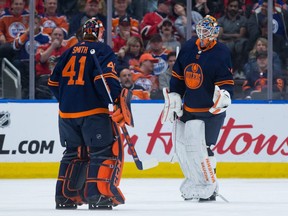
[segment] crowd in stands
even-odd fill
[[[106,30],[104,34],[112,34],[112,48],[118,58],[117,69],[122,86],[133,90],[133,99],[138,100],[162,99],[162,89],[169,86],[169,81],[177,54],[186,41],[187,25],[191,25],[191,36],[196,37],[195,26],[205,15],[212,15],[217,19],[220,29],[218,40],[226,44],[232,55],[234,79],[243,80],[242,91],[235,99],[253,99],[257,92],[264,93],[267,89],[268,52],[267,29],[267,0],[192,0],[191,20],[187,20],[186,7],[186,0],[113,0],[112,27],[112,32]],[[92,17],[98,17],[106,28],[107,24],[107,2],[103,0],[35,0],[35,22],[34,35],[35,55],[36,99],[48,99],[52,97],[46,85],[49,75],[63,52],[81,40],[81,28],[85,21]],[[7,58],[21,72],[22,98],[27,100],[29,87],[29,9],[28,0],[0,0],[0,58]],[[288,74],[288,8],[286,0],[273,0],[273,89],[281,99],[286,99],[286,78]]]

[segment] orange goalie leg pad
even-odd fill
[[[89,148],[90,160],[87,173],[87,179],[85,189],[85,195],[87,198],[88,202],[94,202],[100,199],[101,196],[112,201],[113,205],[124,204],[125,199],[121,191],[118,187],[122,176],[123,162],[124,159],[123,154],[123,146],[121,136],[117,135],[112,145],[100,148]],[[113,127],[115,134],[119,132],[119,129],[114,122]]]

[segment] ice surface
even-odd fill
[[[97,215],[104,216],[108,215],[119,216],[159,216],[235,216],[286,216],[288,208],[288,179],[219,179],[220,187],[220,193],[231,202],[226,203],[218,197],[217,202],[204,203],[200,203],[192,201],[183,201],[180,195],[179,189],[182,179],[123,179],[120,186],[126,198],[126,204],[116,207],[111,211],[93,211],[89,210],[87,205],[80,206],[77,210],[55,210],[54,195],[55,185],[56,179],[38,179],[26,180],[21,179],[17,180],[3,179],[0,182],[0,192],[1,196],[0,209],[0,216],[62,216],[67,215],[72,216]]]

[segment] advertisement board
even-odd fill
[[[288,162],[288,140],[287,136],[288,108],[288,104],[232,104],[228,110],[226,118],[218,139],[217,143],[213,148],[215,154],[218,162],[229,163],[284,163]],[[60,144],[58,130],[58,103],[15,103],[0,103],[0,163],[45,162],[60,162],[64,149]],[[135,128],[127,127],[138,154],[141,159],[155,158],[160,162],[169,162],[173,159],[174,153],[171,131],[173,127],[172,123],[168,122],[162,125],[160,121],[161,112],[163,107],[163,103],[132,103]],[[125,142],[125,162],[134,162],[129,152],[127,144]]]

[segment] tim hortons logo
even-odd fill
[[[218,142],[213,149],[214,152],[220,155],[224,154],[228,152],[234,155],[240,155],[244,154],[249,151],[253,151],[254,154],[257,155],[265,151],[269,155],[273,155],[280,154],[284,156],[288,156],[288,136],[281,142],[275,134],[269,137],[262,133],[254,137],[249,132],[250,129],[254,129],[252,124],[237,124],[234,118],[230,118],[225,125],[222,126],[222,135],[218,138]],[[173,145],[172,140],[172,136],[171,132],[161,132],[163,126],[161,123],[160,117],[157,122],[153,131],[147,134],[150,139],[146,151],[147,154],[151,154],[157,142],[157,145],[162,144],[164,147],[165,154],[169,155],[172,149]],[[135,146],[138,140],[138,135],[131,135],[131,141]],[[233,140],[228,144],[228,138]],[[237,131],[242,130],[238,134]],[[128,149],[128,153],[131,154],[131,153]],[[233,133],[233,138],[232,135],[232,131]]]

